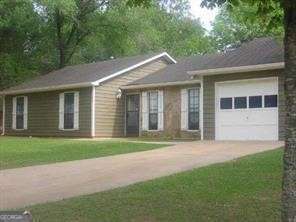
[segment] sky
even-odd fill
[[[188,0],[190,1],[191,9],[191,13],[192,13],[194,17],[199,18],[204,28],[206,28],[209,32],[211,29],[211,21],[212,23],[214,19],[216,14],[218,13],[218,9],[216,8],[212,10],[211,9],[203,8],[200,5],[202,0]]]

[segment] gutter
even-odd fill
[[[4,91],[0,92],[0,95],[13,95],[23,93],[43,92],[50,91],[65,89],[78,88],[79,88],[95,86],[96,85],[91,82],[84,82],[86,83],[70,84],[54,86],[44,87],[29,89],[22,89],[18,90]]]
[[[274,63],[255,65],[245,66],[231,67],[223,68],[209,69],[192,71],[188,71],[187,73],[192,76],[200,75],[203,76],[213,75],[224,74],[241,73],[246,72],[259,71],[274,70],[279,69],[283,69],[285,68],[285,64],[284,62],[280,62],[278,63]]]
[[[188,85],[192,84],[201,83],[201,80],[189,80],[187,81],[180,81],[172,82],[160,83],[144,84],[132,85],[122,86],[119,88],[125,90],[132,89],[136,89],[151,88],[160,87],[171,86],[184,85]]]

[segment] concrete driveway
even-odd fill
[[[103,191],[106,190],[160,177],[187,170],[230,160],[247,155],[277,148],[284,145],[282,142],[230,142],[203,141],[199,142],[192,142],[180,143],[170,147],[147,151],[106,157],[53,164],[36,166],[5,170],[0,171],[0,210],[7,209],[18,208],[34,204],[60,200],[66,198]]]

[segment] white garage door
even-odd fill
[[[265,78],[263,79],[257,79],[238,81],[232,81],[216,83],[215,91],[216,97],[216,126],[215,131],[217,140],[278,140],[278,82],[277,78]]]

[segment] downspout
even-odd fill
[[[203,114],[203,95],[204,91],[203,82],[204,79],[202,75],[200,78],[201,81],[200,84],[201,85],[200,90],[200,120],[199,118],[200,124],[200,128],[201,140],[204,140],[204,129],[203,124],[204,126],[203,121],[204,123],[203,119],[204,121]]]
[[[96,92],[96,86],[92,86],[92,91],[91,106],[91,137],[95,137],[96,133],[95,135],[95,110]]]
[[[2,100],[3,104],[3,107],[2,105],[3,111],[3,117],[2,122],[3,120],[2,128],[3,126],[2,133],[1,135],[4,136],[5,134],[5,108],[6,110],[5,105],[5,94],[3,97],[3,102]]]

